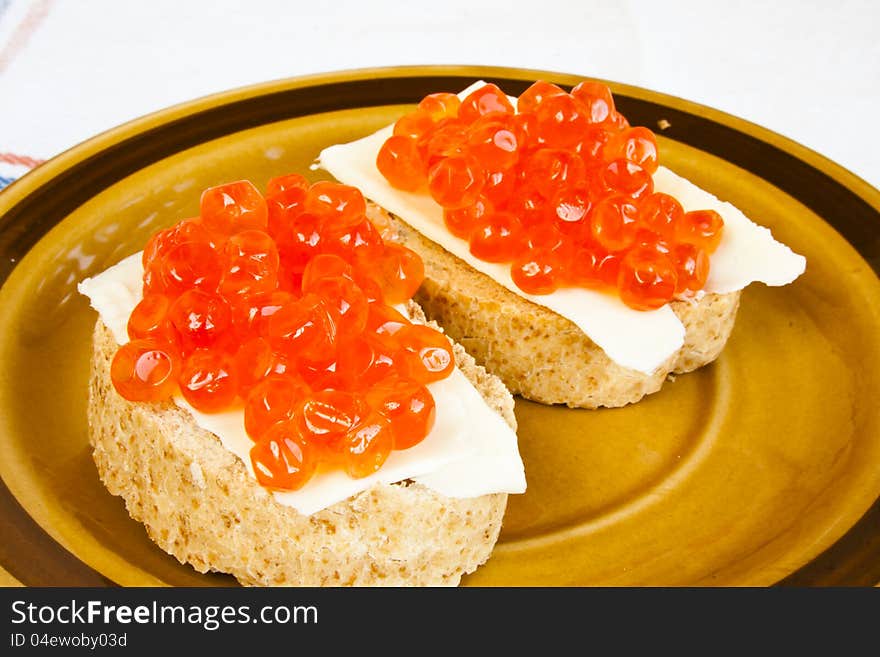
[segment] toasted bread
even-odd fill
[[[223,446],[216,436],[198,426],[190,414],[170,402],[149,404],[125,401],[112,387],[109,370],[117,345],[111,333],[99,320],[95,328],[89,396],[88,417],[93,455],[100,477],[110,492],[123,498],[131,516],[145,525],[148,535],[164,550],[200,572],[217,571],[233,574],[244,585],[364,586],[454,585],[488,559],[497,539],[508,495],[501,493],[465,499],[449,498],[412,481],[376,486],[308,517],[281,504],[249,475],[243,463]],[[457,365],[481,393],[488,404],[515,429],[512,397],[497,377],[486,373],[459,345],[453,345]]]
[[[669,374],[689,372],[715,360],[725,345],[734,325],[740,297],[740,291],[724,294],[706,294],[698,300],[672,302],[671,307],[685,327],[685,343],[650,375],[626,368],[612,360],[572,322],[549,309],[517,295],[423,236],[399,218],[372,203],[367,214],[378,224],[384,226],[389,223],[395,239],[418,253],[424,260],[426,279],[415,297],[429,319],[434,320],[481,365],[500,378],[511,392],[538,402],[588,408],[625,406],[659,390]]]

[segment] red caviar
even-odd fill
[[[314,474],[319,458],[316,447],[307,441],[300,432],[295,422],[286,419],[273,425],[251,450],[251,460],[256,478],[264,486],[268,488],[295,490],[305,485]]]
[[[404,349],[400,355],[401,369],[401,374],[419,383],[425,384],[446,378],[454,368],[455,364],[448,340],[444,335],[426,325],[410,325],[402,328],[394,334],[394,340]]]
[[[177,388],[177,374],[180,368],[179,357],[174,347],[161,341],[149,340],[132,340],[118,349],[111,364],[111,378],[115,387],[120,394],[131,401],[155,402],[167,399]]]
[[[184,362],[178,380],[181,394],[197,410],[208,413],[218,412],[228,407],[238,394],[238,380],[234,359],[224,350],[217,350],[206,348],[194,349]]]
[[[371,389],[367,396],[368,402],[391,422],[395,449],[407,449],[418,443],[412,437],[428,433],[433,426],[436,414],[435,401],[425,386],[408,379],[400,378]]]
[[[515,109],[507,97],[495,84],[487,84],[475,90],[462,100],[458,113],[460,119],[470,122],[490,113],[513,114]]]
[[[431,195],[442,207],[450,209],[456,209],[471,205],[477,200],[485,184],[485,172],[477,159],[472,155],[463,156],[453,155],[442,159],[430,168],[428,172],[428,187]]]
[[[622,299],[634,308],[641,310],[655,309],[665,304],[674,294],[677,284],[677,274],[675,265],[671,258],[655,249],[639,247],[628,252],[621,261],[618,277],[618,286]]]
[[[490,215],[482,222],[478,223],[470,236],[469,248],[471,253],[480,259],[490,262],[506,262],[511,260],[520,250],[523,229],[515,215],[509,212],[498,212]]]
[[[427,96],[419,103],[419,109],[429,115],[432,121],[439,121],[443,119],[457,117],[461,102],[457,95],[452,93],[435,93]]]
[[[174,342],[176,338],[173,325],[169,316],[171,302],[170,298],[162,294],[146,294],[132,311],[127,326],[128,335],[131,340],[152,338]]]
[[[239,181],[207,189],[203,192],[200,203],[200,217],[206,228],[224,234],[228,234],[247,229],[266,229],[268,216],[266,201],[257,188],[250,181]]]
[[[292,491],[305,485],[320,465],[344,469],[352,478],[372,475],[395,449],[407,449],[422,441],[433,425],[436,406],[426,385],[449,375],[455,364],[450,342],[439,331],[413,323],[392,306],[409,301],[425,277],[421,257],[402,245],[386,243],[366,216],[365,200],[356,188],[330,182],[311,183],[296,173],[269,180],[266,198],[247,180],[214,187],[203,193],[201,215],[154,234],[144,251],[144,296],[128,319],[129,342],[118,349],[111,366],[111,379],[119,394],[132,401],[162,402],[179,393],[198,411],[212,413],[243,407],[244,428],[254,442],[250,457],[256,478],[266,487]],[[422,110],[434,120],[454,120],[460,107],[457,96],[442,93],[425,99]],[[494,92],[471,100],[468,111],[480,111],[504,102]]]
[[[381,414],[373,410],[344,435],[341,444],[344,468],[349,475],[354,478],[359,478],[371,475],[379,469],[395,447],[393,430],[391,421]]]
[[[377,155],[377,167],[394,188],[429,194],[443,209],[444,224],[453,235],[468,242],[471,253],[484,261],[510,263],[512,281],[528,294],[549,294],[563,286],[614,290],[626,304],[637,309],[650,309],[702,289],[708,277],[709,259],[723,236],[723,219],[711,209],[686,213],[676,198],[654,191],[654,175],[658,167],[658,144],[650,129],[631,125],[616,107],[610,88],[600,82],[583,81],[569,92],[549,82],[537,81],[521,94],[514,105],[497,86],[488,83],[461,99],[450,93],[431,94],[395,124],[394,135],[385,142]],[[644,272],[662,273],[663,283],[641,284],[639,277]]]
[[[377,158],[377,166],[382,174],[397,188],[409,191],[415,191],[424,185],[422,173],[422,156],[419,150],[416,138],[402,135],[394,135],[384,143]]]

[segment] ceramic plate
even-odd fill
[[[809,260],[806,274],[786,288],[750,287],[744,293],[738,320],[726,350],[715,364],[668,382],[662,391],[631,407],[609,410],[572,410],[517,401],[521,448],[530,485],[525,496],[511,496],[500,541],[489,562],[463,583],[481,585],[670,585],[873,584],[880,580],[880,329],[880,193],[808,149],[744,121],[692,103],[642,89],[612,84],[619,106],[631,122],[657,131],[664,164],[737,206]],[[165,110],[104,133],[46,163],[0,194],[0,476],[0,575],[5,582],[32,585],[229,585],[231,577],[200,574],[160,551],[101,484],[90,456],[85,418],[87,370],[94,314],[75,290],[76,283],[140,249],[151,232],[196,212],[202,188],[245,177],[262,186],[270,176],[297,170],[317,179],[308,167],[323,146],[359,138],[390,122],[428,92],[459,90],[481,77],[516,95],[538,77],[569,86],[580,78],[555,73],[495,68],[433,67],[369,70],[280,81],[217,95]]]

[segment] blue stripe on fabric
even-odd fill
[[[14,182],[15,178],[9,178],[1,176],[0,177],[0,190],[1,190],[13,182]],[[1,0],[0,0],[1,3],[3,1]]]

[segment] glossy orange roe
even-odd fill
[[[528,294],[548,294],[564,286],[614,290],[630,307],[646,311],[702,289],[708,276],[710,258],[723,236],[723,220],[712,210],[685,213],[677,199],[654,191],[653,176],[658,167],[658,148],[654,133],[642,126],[632,127],[617,109],[610,89],[602,83],[584,80],[569,92],[556,85],[538,80],[520,95],[515,106],[496,85],[485,85],[461,99],[450,93],[430,94],[415,109],[399,119],[377,155],[377,169],[398,189],[430,194],[443,209],[444,224],[454,236],[468,241],[471,254],[490,262],[510,263],[512,280]],[[643,275],[652,277],[650,284],[642,280]]]
[[[256,478],[269,489],[294,490],[306,484],[319,466],[342,468],[352,477],[365,477],[379,469],[394,449],[407,449],[422,441],[434,425],[435,403],[426,385],[448,376],[455,364],[449,340],[433,328],[413,324],[392,306],[408,302],[425,277],[421,257],[401,245],[385,242],[365,214],[365,200],[357,189],[329,181],[310,185],[301,175],[291,174],[269,180],[265,197],[247,180],[205,190],[201,215],[154,234],[144,251],[144,296],[128,319],[129,342],[119,348],[112,362],[111,379],[119,394],[134,402],[163,402],[178,393],[200,412],[211,413],[243,407],[245,430],[254,441],[251,459]],[[457,96],[438,94],[425,99],[422,110],[435,119],[455,115],[460,105]],[[502,102],[492,94],[471,103],[471,112]]]

